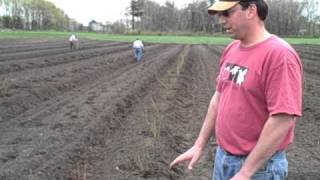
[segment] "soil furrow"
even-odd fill
[[[24,46],[11,46],[0,48],[2,54],[7,54],[20,52],[29,51],[27,52],[36,51],[49,49],[53,49],[60,48],[69,49],[70,47],[68,46],[70,46],[68,41],[64,39],[60,39],[60,40],[45,42],[34,44],[33,43],[22,45]],[[81,44],[81,48],[92,48],[101,46],[106,45],[106,42],[102,41],[96,41],[84,39],[79,42]],[[110,42],[108,43],[112,43],[114,42]]]
[[[68,116],[71,124],[72,120],[76,120],[73,118],[77,118],[73,111],[74,109],[76,112],[77,107],[79,103],[80,102],[76,103],[78,100],[73,99],[71,102],[64,104],[59,104],[64,106],[62,107],[70,107],[70,108],[72,112],[67,111],[69,110],[64,110],[64,108],[51,108],[49,109],[54,110],[48,114],[44,114],[44,116],[38,116],[34,117],[31,119],[28,118],[30,117],[25,117],[26,122],[27,121],[27,124],[23,123],[19,124],[23,127],[25,126],[28,129],[34,129],[30,127],[32,127],[36,128],[38,131],[42,131],[39,128],[43,129],[47,129],[47,131],[50,133],[54,134],[55,131],[52,131],[52,130],[52,126],[54,130],[61,128],[59,124],[57,121],[57,117],[59,120],[59,116],[61,119],[64,116],[67,116],[64,118],[68,118]],[[126,76],[130,76],[131,73],[138,72],[141,74],[145,73],[142,70],[140,73],[139,69],[142,69],[138,67],[144,67],[144,65],[147,66],[147,67],[144,68],[148,71],[148,66],[150,66],[152,67],[151,70],[157,68],[161,68],[161,66],[153,65],[154,64],[159,64],[159,62],[157,61],[152,60],[150,61],[145,63],[138,66],[134,66],[136,67],[132,69],[127,71]],[[80,98],[81,103],[84,108],[87,108],[90,99],[89,97],[85,98]],[[5,169],[1,172],[7,176],[7,173],[9,173],[12,172],[7,170],[12,168],[11,167],[9,163],[7,163],[1,167],[4,167],[4,168]],[[66,146],[67,152],[62,152],[64,153],[63,156],[64,156],[75,151],[71,150],[78,144],[73,144],[68,148],[72,148],[69,150]],[[75,130],[73,131],[70,132],[80,131],[80,130],[85,127],[80,128],[81,127],[77,126],[71,128]],[[50,152],[50,157],[57,155],[53,152]],[[65,129],[67,127],[64,127],[65,130],[63,131],[66,133],[68,133],[70,129]],[[109,87],[108,85],[104,85],[109,88],[110,84],[115,84],[115,82],[109,82]],[[115,95],[115,98],[119,98],[117,94],[115,94],[112,92],[109,93]],[[59,125],[55,126],[49,124],[51,123],[56,123]],[[10,132],[19,131],[14,129],[10,129]],[[91,94],[91,90],[89,93],[88,91],[88,95],[94,96],[94,94]],[[46,120],[46,122],[43,122],[43,119],[53,119],[50,121],[51,120]],[[142,81],[144,84],[148,82],[149,81]],[[98,90],[94,87],[92,88],[96,90],[94,90],[90,89],[93,91]],[[63,114],[58,112],[61,111],[65,113],[63,116]],[[31,139],[37,139],[39,138],[33,137]],[[121,89],[123,88],[114,87],[117,89]],[[114,80],[114,81],[118,81],[116,77]],[[112,106],[112,104],[107,104],[108,106]],[[48,129],[48,125],[50,125],[51,128]],[[55,137],[55,141],[57,141],[57,138],[59,137]],[[58,159],[60,160],[59,156],[58,158],[57,156],[56,160]],[[28,123],[29,121],[34,122],[32,123]],[[176,52],[175,48],[173,52]],[[119,78],[124,75],[122,75],[117,78]],[[122,83],[122,85],[127,85],[123,83]],[[128,86],[126,89],[130,89]],[[103,111],[103,109],[100,109],[100,111]],[[39,126],[41,127],[37,128],[35,127]],[[61,133],[64,134],[62,132],[58,132],[61,134]],[[41,121],[39,122],[37,124],[37,121]],[[145,78],[149,78],[147,77],[142,77]],[[100,87],[101,89],[101,85],[99,85]],[[67,158],[69,157],[65,157],[63,158]],[[64,122],[65,120],[61,121]],[[91,123],[95,124],[94,122]],[[84,117],[86,115],[85,113]],[[65,124],[63,125],[68,125],[66,124]],[[32,133],[30,134],[35,134],[33,133]],[[15,159],[20,159],[18,158],[17,158]],[[5,168],[5,167],[9,167],[7,168]],[[50,167],[49,167],[47,168],[52,168]],[[61,173],[59,172],[58,172],[59,174]],[[112,107],[111,110],[113,109]]]
[[[105,49],[102,51],[89,52],[87,51],[83,52],[79,52],[73,53],[69,55],[63,54],[64,55],[51,56],[42,58],[38,58],[26,59],[22,61],[20,59],[17,63],[16,61],[10,62],[0,63],[0,79],[1,77],[2,76],[12,76],[7,73],[20,72],[26,70],[31,71],[29,70],[41,68],[46,68],[51,66],[55,66],[65,64],[82,61],[83,60],[89,60],[98,57],[110,56],[110,55],[123,52],[124,51],[128,51],[132,49],[128,48],[125,44],[125,46],[116,47],[112,47]],[[147,49],[148,49],[154,45],[150,45]]]
[[[100,46],[97,46],[85,47],[74,50],[71,50],[67,47],[58,48],[50,49],[40,50],[36,52],[27,52],[13,53],[0,55],[0,62],[4,61],[23,60],[30,58],[34,58],[46,56],[47,57],[63,54],[71,54],[69,55],[80,53],[84,51],[97,52],[103,51],[103,50],[107,48],[126,45],[126,43],[122,43],[116,42],[114,43],[107,43],[104,47]]]
[[[86,86],[100,77],[107,75],[111,77],[114,72],[123,72],[127,70],[129,64],[129,67],[133,65],[134,61],[128,61],[132,56],[131,52],[125,52],[118,55],[114,52],[112,56],[95,58],[89,59],[84,62],[79,63],[79,61],[72,64],[64,64],[60,66],[53,67],[49,67],[35,71],[31,69],[29,73],[21,72],[25,74],[23,78],[19,73],[12,76],[7,77],[3,83],[6,88],[5,92],[0,93],[3,97],[3,100],[0,104],[0,108],[2,112],[2,119],[8,120],[28,110],[41,105],[41,102],[49,100],[74,89],[79,89]],[[156,51],[153,46],[146,48],[151,52],[161,53]],[[17,89],[21,92],[24,92],[24,96],[22,93],[18,96],[15,95]],[[145,54],[149,57],[149,52]],[[162,46],[155,46],[155,48],[160,47]]]

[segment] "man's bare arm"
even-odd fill
[[[288,130],[294,125],[295,121],[295,117],[291,115],[283,114],[277,114],[269,117],[264,127],[257,143],[255,147],[249,155],[240,171],[232,180],[243,179],[250,179],[261,166],[276,152],[280,145],[288,134]]]

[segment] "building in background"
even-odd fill
[[[96,20],[91,20],[93,21],[89,22],[88,27],[90,31],[99,32],[107,32],[107,26],[106,26],[99,22],[94,21]]]

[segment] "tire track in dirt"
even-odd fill
[[[16,38],[18,39],[1,39],[0,44],[0,49],[13,48],[17,48],[29,46],[36,46],[40,44],[49,44],[58,42],[62,40],[63,39],[38,39],[40,38],[32,39],[33,38],[29,39],[21,38],[22,39]],[[64,41],[66,40],[65,38]]]
[[[165,130],[161,130],[157,133],[157,128],[153,126],[155,122],[155,118],[159,118],[159,114],[154,114],[156,102],[152,103],[152,99],[157,102],[159,97],[155,97],[158,91],[163,91],[163,87],[158,89],[161,84],[161,78],[167,76],[168,70],[176,69],[176,59],[182,54],[178,51],[174,51],[179,53],[173,53],[168,52],[160,57],[157,57],[157,61],[167,61],[170,63],[165,67],[157,67],[159,72],[152,72],[154,78],[151,82],[147,83],[148,88],[141,90],[137,94],[127,98],[123,105],[117,107],[117,109],[114,113],[113,121],[118,123],[112,126],[115,130],[114,134],[105,135],[106,138],[102,138],[102,146],[88,155],[87,159],[83,161],[88,164],[87,169],[88,179],[136,179],[140,177],[148,179],[157,178],[168,176],[163,170],[163,165],[167,170],[167,165],[163,157],[154,158],[155,152],[160,150],[157,147],[153,146],[152,137],[158,136],[158,133],[166,136]],[[145,155],[150,153],[150,161],[152,162],[146,162]],[[156,166],[150,169],[144,166]],[[166,86],[162,82],[162,86]]]
[[[295,142],[291,146],[287,152],[289,164],[289,174],[288,179],[319,179],[320,175],[317,169],[320,169],[320,137],[314,134],[319,132],[320,126],[320,112],[317,110],[320,105],[320,90],[319,92],[320,81],[319,77],[309,71],[305,72],[304,83],[303,117],[299,118],[295,130]],[[304,64],[305,68],[309,65]]]
[[[64,47],[68,47],[68,41],[64,41],[60,40],[61,41],[53,41],[40,43],[35,45],[36,44],[29,43],[31,44],[27,43],[26,45],[20,46],[8,46],[0,48],[2,54],[8,54],[21,52],[28,51],[35,51],[47,49],[58,48]]]
[[[8,45],[8,42],[2,46],[0,42],[0,50],[11,50],[12,52],[17,51],[21,51],[30,49],[31,50],[46,48],[51,47],[61,47],[61,46],[65,47],[69,47],[69,41],[67,37],[67,39],[61,38],[55,38],[57,39],[52,39],[44,41],[34,42],[33,41],[29,39],[25,40],[20,44],[15,43],[11,44],[11,41]],[[79,41],[80,43],[85,45],[85,47],[88,47],[100,44],[100,45],[106,42],[106,41],[96,40],[88,39],[84,38]],[[109,42],[115,42],[113,41],[108,41]]]
[[[0,79],[2,75],[2,74],[6,74],[3,76],[8,76],[7,73],[17,72],[27,70],[38,68],[46,68],[49,66],[57,66],[57,65],[70,63],[85,60],[92,59],[96,57],[106,56],[112,54],[122,52],[122,51],[131,50],[131,47],[128,47],[128,45],[118,45],[120,46],[111,47],[107,46],[102,49],[91,51],[73,51],[69,53],[67,53],[51,56],[47,56],[39,58],[26,59],[22,60],[10,62],[0,63]],[[150,45],[151,47],[154,45]]]
[[[219,60],[223,52],[225,46],[219,45],[211,45],[208,47],[210,51],[212,51],[215,55],[219,57]]]
[[[85,47],[74,50],[70,50],[69,47],[65,47],[49,49],[39,50],[35,52],[31,51],[16,53],[12,53],[1,55],[0,56],[0,62],[4,61],[21,60],[25,60],[29,58],[34,58],[46,56],[47,57],[53,56],[55,55],[66,54],[66,53],[71,55],[73,54],[80,53],[83,51],[91,52],[96,53],[112,46],[114,47],[123,45],[128,43],[118,42],[111,42],[113,43],[107,42],[103,48],[102,45],[100,45]]]
[[[67,104],[58,104],[62,106],[62,110],[61,108],[56,109],[58,110],[53,110],[53,112],[48,112],[50,113],[43,116],[42,117],[38,115],[34,117],[31,118],[33,119],[29,119],[29,117],[26,117],[27,124],[19,124],[23,126],[19,127],[20,128],[21,128],[25,126],[26,129],[33,127],[33,128],[38,129],[37,126],[40,126],[42,130],[43,129],[44,129],[47,124],[45,124],[50,122],[48,121],[45,122],[47,123],[42,122],[41,123],[41,118],[43,122],[43,118],[46,119],[52,119],[52,121],[56,121],[54,116],[60,117],[59,113],[55,113],[58,111],[63,111],[64,107],[67,107],[67,110],[69,106],[69,108],[74,109],[77,105],[74,103],[78,101],[76,100],[71,100],[70,104],[74,104],[72,105],[66,105],[69,103],[65,102]],[[135,66],[133,67],[136,67],[131,69],[134,69],[129,71],[140,71],[136,69],[140,69],[137,67],[143,66],[155,66],[157,65],[152,65],[157,63],[157,61],[153,61],[155,60],[148,62],[147,62],[138,66],[134,64]],[[4,169],[1,174],[4,174],[3,178],[4,177],[11,177],[7,175],[11,173],[7,170],[12,168],[4,168]],[[72,112],[69,115],[68,112],[65,112],[64,116],[66,116],[70,115],[72,120],[73,115]],[[10,167],[10,165],[11,164],[7,163],[2,167]],[[48,154],[50,154],[50,156],[55,156],[56,154],[53,152]],[[74,126],[76,126],[80,129],[75,129],[76,132],[76,130],[78,131],[83,129],[76,125]],[[14,130],[14,128],[13,128],[9,130],[11,131],[9,132],[17,131],[19,130]],[[88,101],[84,98],[80,98],[82,102],[83,100]],[[72,145],[70,145],[71,150],[75,147]],[[39,149],[46,149],[46,146],[42,147],[44,148],[36,148]],[[70,150],[70,151],[67,152],[73,154],[71,153],[75,151]],[[117,80],[118,78],[114,77],[115,79],[113,82]],[[70,131],[66,129],[65,131],[66,133]],[[165,50],[164,48],[163,50],[159,52],[164,52]],[[121,72],[117,75],[123,74],[123,72]],[[55,128],[61,128],[59,125]],[[45,154],[42,156],[48,155],[47,153],[43,153]],[[139,72],[137,73],[141,74],[144,72]],[[92,87],[92,89],[96,89],[96,87]],[[58,165],[64,166],[63,164],[64,163]],[[36,134],[31,132],[30,134]],[[38,154],[34,152],[33,152],[33,154]],[[16,161],[17,160],[19,158],[15,158]],[[24,176],[26,173],[27,172],[24,172]],[[55,108],[50,108],[51,110]],[[25,149],[25,147],[20,149]],[[56,172],[59,174],[60,174],[60,172]],[[30,174],[33,176],[34,176],[34,174]],[[37,121],[40,121],[40,122],[37,123]],[[53,131],[52,134],[55,134]],[[31,138],[32,139],[37,137],[35,137]],[[28,140],[29,139],[30,141],[30,138],[26,139]],[[69,157],[65,157],[63,158],[68,158]],[[72,127],[73,129],[76,127]],[[66,140],[69,138],[65,138]],[[29,142],[26,144],[30,144]],[[153,67],[154,70],[155,67]],[[102,86],[100,85],[99,85],[100,87]],[[51,146],[49,145],[48,145],[49,147]],[[65,155],[64,153],[63,157]],[[120,78],[121,76],[118,77]],[[76,96],[75,98],[77,99]],[[72,122],[71,119],[70,121]],[[61,160],[64,161],[63,159]],[[46,167],[49,168],[51,167]],[[105,81],[101,81],[103,82]],[[101,83],[103,84],[105,83]],[[82,93],[84,93],[83,91]],[[77,104],[79,103],[75,103]],[[102,111],[101,109],[100,111]],[[51,113],[51,115],[49,114]],[[30,123],[31,121],[31,125]],[[7,133],[9,133],[8,131]],[[74,131],[73,133],[75,133]],[[56,136],[55,138],[57,138]],[[21,144],[23,144],[22,142]],[[76,144],[75,146],[77,146]],[[42,154],[41,152],[40,154]],[[94,122],[93,123],[94,125]],[[48,130],[49,132],[49,129]]]
[[[53,39],[44,41],[34,42],[33,41],[29,39],[24,41],[17,44],[12,44],[7,42],[8,44],[3,45],[2,46],[0,42],[0,48],[1,52],[8,52],[6,53],[14,52],[18,52],[31,50],[31,51],[49,48],[60,47],[64,47],[69,48],[69,43],[68,39],[64,39],[58,38],[60,39]],[[101,45],[106,42],[104,41],[95,40],[87,39],[81,39],[80,42],[83,46],[81,47],[89,47],[97,45]],[[110,43],[113,41],[109,41]]]
[[[147,93],[140,102],[135,103],[132,111],[119,126],[120,129],[111,137],[104,140],[107,147],[100,147],[103,154],[92,151],[93,156],[89,156],[88,160],[81,162],[85,165],[87,172],[87,179],[161,179],[207,179],[211,175],[209,166],[213,162],[209,159],[212,155],[206,156],[208,159],[203,159],[198,169],[195,169],[193,176],[187,173],[181,168],[175,169],[171,172],[168,168],[169,163],[176,155],[175,151],[181,152],[190,147],[199,130],[202,120],[208,104],[208,99],[212,95],[213,81],[207,82],[211,75],[207,70],[216,62],[203,59],[213,55],[209,53],[207,48],[199,47],[196,46],[191,48],[187,46],[171,68],[167,69],[164,76],[157,77],[157,82]],[[106,158],[101,161],[101,157]],[[215,73],[211,69],[210,72]]]
[[[172,122],[177,123],[176,126],[182,126],[177,132],[172,127],[173,141],[171,146],[174,151],[171,160],[179,154],[184,152],[190,148],[197,137],[199,132],[211,97],[214,91],[214,80],[217,69],[217,62],[219,61],[219,57],[215,55],[215,52],[210,51],[208,47],[200,46],[193,46],[188,57],[188,61],[185,65],[185,69],[183,75],[176,82],[178,88],[176,93],[174,96],[174,101],[172,109],[173,114],[171,120]],[[210,179],[212,172],[213,149],[212,147],[215,143],[211,139],[211,142],[196,166],[194,168],[192,173],[188,173],[185,167],[179,166],[174,168],[175,175],[169,179],[182,179],[186,180],[197,179]]]
[[[83,133],[82,139],[84,144],[86,144],[82,146],[85,147],[89,150],[93,150],[103,142],[103,140],[108,139],[108,135],[109,135],[115,131],[117,131],[116,124],[119,123],[113,116],[116,115],[122,118],[126,117],[126,108],[129,108],[131,103],[129,102],[136,101],[135,96],[139,96],[140,92],[145,93],[141,90],[147,88],[147,86],[153,82],[153,76],[145,76],[145,74],[149,74],[155,70],[157,68],[162,69],[166,69],[165,60],[164,62],[158,61],[154,61],[158,59],[156,59],[149,61],[134,69],[132,69],[123,74],[118,78],[107,84],[113,84],[115,87],[108,85],[101,86],[100,88],[95,88],[89,100],[90,102],[88,106],[83,105],[79,107],[85,110],[92,108],[93,114],[89,115],[90,121],[92,121],[86,128],[86,132]],[[56,169],[55,159],[53,159],[51,163],[47,165],[52,169],[53,173],[57,173],[63,177],[60,170]],[[177,48],[175,48],[166,53],[169,55],[177,52]],[[100,91],[106,91],[108,86],[111,90],[106,92],[100,93]],[[68,153],[74,154],[73,151],[65,151]],[[123,82],[125,79],[126,83],[118,83],[118,81]],[[132,73],[136,73],[134,77],[132,77]],[[58,163],[59,167],[64,164]],[[114,97],[106,97],[110,95]],[[106,126],[101,126],[103,123]],[[81,102],[76,104],[82,104]],[[108,124],[105,124],[106,122],[107,120]],[[102,100],[104,102],[99,102]],[[111,100],[113,102],[110,104]],[[159,58],[159,56],[155,58]],[[101,90],[98,89],[102,88]],[[72,148],[73,146],[69,147]]]
[[[311,74],[311,75],[315,74],[320,75],[319,69],[320,63],[320,58],[319,60],[320,53],[316,48],[320,49],[319,48],[320,46],[301,46],[295,45],[294,48],[297,52],[302,60],[305,73]]]
[[[134,60],[130,61],[127,59],[132,59],[132,52],[126,49],[126,51],[119,54],[115,52],[110,56],[101,56],[84,60],[79,59],[75,62],[52,67],[51,66],[40,69],[28,69],[28,71],[7,75],[3,85],[6,86],[6,92],[0,93],[4,97],[2,103],[0,103],[0,109],[2,112],[2,119],[8,120],[30,109],[41,105],[41,102],[48,101],[58,95],[64,94],[67,91],[78,88],[84,87],[91,82],[107,73],[112,75],[113,71],[119,71],[118,67],[126,67],[127,65],[134,64]],[[156,45],[145,48],[152,53],[157,48],[164,47],[160,45]],[[20,93],[17,97],[15,94],[17,89]],[[22,77],[21,73],[25,74]],[[146,53],[147,56],[150,53]],[[20,92],[25,92],[24,94]]]

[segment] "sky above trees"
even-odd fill
[[[109,0],[80,0],[82,1],[76,0],[47,0],[52,2],[59,8],[65,11],[68,16],[85,25],[86,25],[92,20],[100,22],[105,23],[106,21],[113,22],[125,17],[126,10],[130,5],[130,0],[117,0],[113,1]],[[196,0],[168,0],[169,2],[174,2],[177,7],[181,9],[185,5]],[[156,2],[160,4],[164,4],[167,0],[154,0],[152,1]]]

